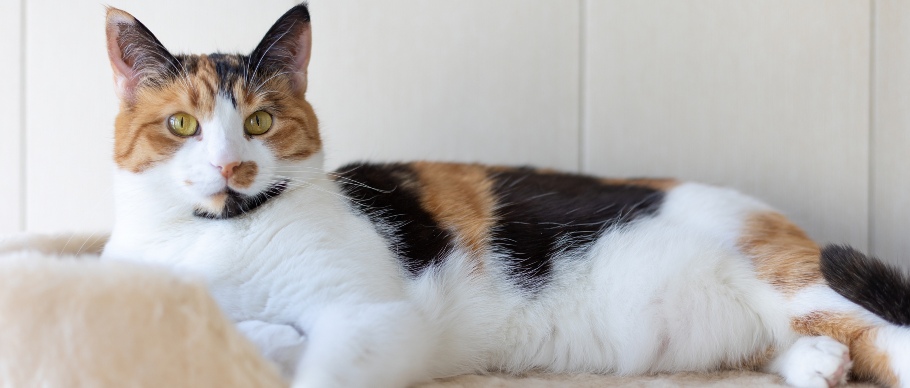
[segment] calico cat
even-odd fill
[[[845,246],[819,247],[785,217],[759,201],[727,189],[663,179],[607,179],[526,168],[424,162],[381,164],[355,163],[330,173],[324,170],[318,119],[305,97],[311,48],[310,16],[306,5],[297,5],[280,17],[251,54],[173,55],[143,25],[126,11],[107,10],[107,45],[121,107],[115,122],[115,226],[103,257],[156,263],[203,277],[225,313],[300,387],[401,387],[435,377],[491,371],[514,373],[530,370],[632,374],[738,368],[772,371],[794,386],[823,387],[844,383],[848,374],[891,386],[910,386],[910,282],[903,274]]]

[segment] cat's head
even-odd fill
[[[294,7],[278,19],[250,55],[233,54],[177,55],[168,51],[146,27],[130,14],[114,8],[108,9],[106,23],[107,48],[114,75],[115,88],[121,101],[120,111],[115,121],[114,160],[119,170],[141,177],[192,206],[198,215],[217,218],[234,216],[250,210],[289,187],[287,172],[313,165],[321,167],[321,143],[317,119],[310,104],[306,101],[307,71],[311,50],[311,33],[309,15],[306,4]]]

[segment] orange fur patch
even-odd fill
[[[318,120],[312,107],[305,99],[303,93],[293,88],[292,84],[282,77],[276,77],[262,84],[254,84],[246,87],[236,83],[233,88],[238,101],[238,108],[244,118],[263,108],[273,116],[273,126],[269,131],[256,137],[262,140],[275,153],[278,158],[286,160],[305,160],[322,149],[321,137],[319,133]]]
[[[210,197],[210,202],[204,205],[208,206],[208,210],[214,213],[217,213],[222,211],[225,205],[227,198],[227,193],[220,193]]]
[[[247,188],[253,183],[258,173],[258,165],[252,161],[245,161],[235,168],[234,172],[229,181],[232,186],[239,188]]]
[[[479,165],[474,165],[447,163],[416,162],[411,165],[417,175],[421,185],[421,197],[422,207],[433,215],[437,222],[460,237],[463,242],[475,253],[485,252],[490,233],[494,222],[493,211],[495,200],[492,195],[492,183],[487,177],[485,168]]]
[[[114,144],[114,160],[119,167],[132,172],[139,173],[153,166],[157,163],[169,159],[188,138],[173,135],[167,127],[166,121],[172,115],[179,112],[191,114],[199,120],[204,117],[210,117],[213,112],[218,79],[210,60],[205,55],[192,57],[186,61],[195,61],[199,71],[196,75],[180,78],[167,84],[156,87],[144,87],[139,89],[134,103],[122,102],[120,111],[115,121]]]
[[[757,272],[758,278],[767,281],[778,290],[789,295],[809,285],[823,282],[819,264],[820,248],[803,231],[781,214],[774,212],[763,212],[751,215],[747,220],[739,242],[739,249],[751,258]]]
[[[848,346],[854,364],[852,372],[856,377],[872,380],[888,386],[896,386],[899,380],[891,369],[888,355],[880,350],[874,345],[878,329],[860,319],[846,314],[817,312],[791,320],[791,326],[793,330],[801,334],[815,336],[823,335],[828,336]]]

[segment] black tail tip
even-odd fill
[[[822,250],[820,259],[821,271],[829,286],[839,294],[889,322],[899,325],[910,326],[910,278],[900,270],[883,262],[876,258],[868,256],[846,245],[829,245]]]

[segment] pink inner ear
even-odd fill
[[[312,43],[312,35],[310,26],[306,26],[302,32],[299,35],[297,42],[297,52],[295,58],[295,64],[298,70],[305,72],[307,70],[310,58]]]
[[[311,27],[305,26],[303,30],[299,34],[295,43],[297,45],[294,49],[295,54],[293,62],[289,64],[294,66],[294,83],[296,87],[301,93],[305,93],[308,85],[307,74],[307,70],[310,58],[312,43]]]
[[[112,8],[108,10],[106,31],[109,60],[114,71],[115,86],[118,96],[123,99],[127,99],[132,97],[132,93],[136,85],[135,72],[131,65],[124,60],[124,56],[120,44],[120,26],[124,24],[134,24],[135,20],[128,13]]]
[[[123,59],[121,50],[117,41],[115,40],[108,40],[108,52],[112,66],[118,76],[122,76],[130,78],[133,73],[131,68]],[[117,29],[116,25],[111,28]]]

